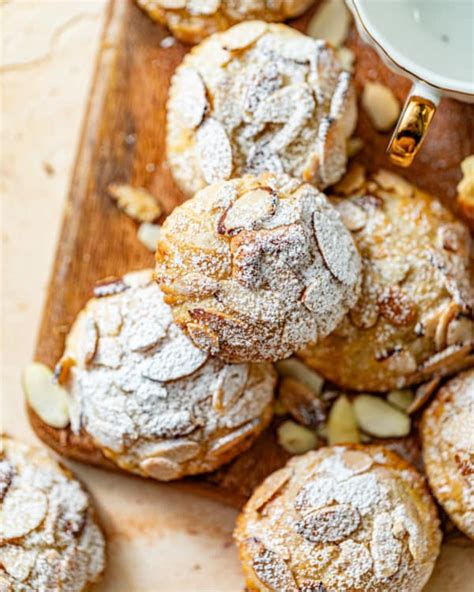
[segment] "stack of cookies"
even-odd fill
[[[156,267],[100,283],[73,323],[54,373],[37,363],[26,369],[24,384],[33,425],[47,443],[78,458],[165,482],[214,471],[248,450],[270,423],[289,462],[264,480],[241,511],[235,535],[249,592],[421,591],[430,576],[440,549],[442,534],[433,495],[456,526],[474,540],[474,290],[471,235],[465,226],[435,198],[384,169],[369,177],[359,165],[348,164],[348,142],[356,126],[357,106],[353,84],[332,46],[280,24],[268,24],[301,13],[311,1],[262,2],[142,0],[139,4],[181,39],[199,43],[187,55],[173,76],[167,108],[167,158],[176,183],[190,197],[163,222],[156,250]],[[86,494],[69,473],[39,453],[6,438],[0,462],[0,582],[8,590],[82,590],[102,573],[104,542]],[[428,482],[420,472],[419,441]]]

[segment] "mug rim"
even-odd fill
[[[416,79],[442,92],[452,92],[470,99],[474,96],[474,83],[456,81],[452,79],[447,79],[421,66],[407,57],[402,56],[398,50],[389,42],[382,41],[383,37],[374,24],[368,19],[364,9],[364,0],[346,0],[350,7],[355,14],[357,24],[361,26],[365,32],[385,58],[389,60],[408,76]],[[406,66],[399,62],[404,61]]]

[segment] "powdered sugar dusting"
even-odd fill
[[[308,343],[323,337],[335,328],[347,310],[356,302],[360,287],[360,259],[351,236],[323,194],[308,184],[301,184],[284,175],[266,173],[256,177],[249,176],[210,186],[176,209],[164,223],[158,246],[156,273],[161,287],[172,306],[177,322],[196,338],[196,345],[206,348],[224,359],[235,361],[282,359]],[[181,287],[183,278],[200,276],[199,286],[212,282],[215,288],[212,293],[186,290]],[[227,207],[223,207],[222,196],[227,194],[226,187],[232,188],[232,199]],[[192,237],[192,244],[187,245],[187,237]]]
[[[258,23],[245,23],[210,38],[188,54],[174,75],[168,106],[167,137],[168,159],[176,180],[187,193],[192,194],[217,178],[228,178],[227,171],[233,171],[234,177],[250,172],[256,174],[267,171],[285,172],[321,187],[334,183],[342,176],[346,165],[346,140],[352,132],[356,119],[355,100],[349,73],[342,71],[339,61],[328,44],[305,36],[287,26]],[[198,72],[205,85],[210,100],[206,118],[194,135],[188,127],[183,128],[180,105],[189,93],[183,81],[191,70]],[[229,59],[223,64],[213,62],[212,57],[224,49],[229,51]],[[226,171],[218,177],[217,168]]]
[[[236,537],[244,563],[244,570],[252,581],[250,569],[262,580],[261,563],[271,557],[273,564],[280,566],[265,582],[273,592],[286,589],[287,581],[298,582],[297,591],[306,589],[302,582],[318,583],[324,590],[369,590],[378,591],[421,590],[431,573],[441,542],[435,507],[420,475],[394,454],[376,446],[324,448],[290,460],[285,470],[289,473],[277,481],[277,487],[270,476],[268,485],[270,495],[266,495],[266,481],[259,487],[239,518]]]
[[[83,430],[89,434],[100,449],[118,465],[127,470],[159,479],[167,480],[214,469],[246,447],[270,421],[275,377],[270,365],[243,364],[234,366],[213,358],[195,346],[172,321],[170,310],[153,280],[151,270],[125,275],[128,290],[105,298],[91,300],[80,314],[68,337],[64,357],[76,360],[64,385],[70,396],[71,427],[77,435]],[[83,363],[82,349],[87,345],[83,330],[91,317],[95,318],[99,333],[99,342],[112,338],[121,355],[115,364],[105,364],[100,348],[87,365]],[[101,335],[102,320],[109,314],[109,308],[121,316],[114,338]],[[215,453],[215,445],[227,436],[230,443],[220,455]],[[154,331],[143,330],[144,318],[154,327]],[[245,425],[245,442],[239,431]]]
[[[20,592],[57,589],[59,578],[63,592],[72,592],[85,589],[89,584],[98,580],[105,564],[105,544],[103,536],[96,524],[88,496],[79,484],[64,471],[44,452],[19,443],[7,437],[3,437],[0,465],[8,468],[9,481],[4,481],[4,496],[0,506],[0,580],[8,589]]]

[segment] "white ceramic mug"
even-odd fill
[[[375,48],[386,64],[396,72],[408,77],[414,82],[388,148],[391,160],[401,166],[409,166],[421,146],[441,96],[446,95],[465,102],[474,102],[474,0],[345,0],[354,16],[361,37]]]

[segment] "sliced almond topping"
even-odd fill
[[[244,49],[248,47],[254,43],[264,34],[267,29],[267,24],[262,21],[246,21],[238,24],[229,29],[224,33],[220,35],[219,39],[222,47],[228,51],[232,51]]]
[[[246,423],[237,429],[218,439],[214,442],[209,451],[209,454],[214,457],[219,457],[225,454],[253,434],[256,428],[261,421],[257,418]]]
[[[378,82],[366,82],[364,88],[362,95],[362,104],[377,131],[384,132],[389,130],[393,127],[399,116],[400,112],[400,105],[390,88]]]
[[[128,289],[129,287],[122,278],[109,277],[99,281],[94,287],[93,292],[95,297],[100,298],[113,295],[118,294]]]
[[[187,0],[156,0],[156,2],[161,8],[168,9],[181,9],[186,8],[186,6]]]
[[[428,382],[419,386],[416,390],[414,400],[413,398],[411,402],[406,409],[406,412],[410,415],[416,412],[424,406],[429,400],[435,392],[439,385],[441,380],[438,376]]]
[[[180,332],[175,338],[164,344],[152,357],[144,375],[150,379],[164,382],[174,380],[188,376],[200,368],[207,360],[209,354],[195,347],[188,337]]]
[[[474,155],[470,155],[461,162],[461,166],[463,177],[457,187],[458,194],[457,199],[457,203],[461,211],[471,224],[471,228],[474,223]]]
[[[108,187],[108,192],[117,202],[118,207],[122,210],[129,216],[140,223],[145,222],[152,222],[161,215],[162,209],[152,194],[144,188],[131,186],[126,184],[110,184]]]
[[[351,201],[349,200],[343,200],[338,206],[338,210],[341,216],[341,218],[344,224],[350,231],[355,232],[360,230],[365,227],[367,220],[367,213],[360,207]]]
[[[357,191],[363,187],[366,179],[365,174],[365,167],[357,163],[352,163],[344,177],[334,185],[333,189],[336,194],[347,196],[353,195]]]
[[[391,404],[403,411],[407,412],[414,400],[414,395],[412,391],[408,389],[401,390],[394,390],[389,392],[387,396],[387,401]]]
[[[86,320],[85,327],[85,334],[83,356],[84,354],[84,362],[87,364],[91,362],[94,358],[97,348],[99,335],[97,326],[93,317],[89,316]]]
[[[324,382],[324,380],[320,375],[294,356],[285,360],[280,361],[275,364],[278,373],[280,377],[284,378],[286,377],[291,378],[307,387],[314,397],[318,397],[321,393]]]
[[[160,235],[161,229],[160,225],[144,222],[139,227],[137,233],[137,238],[146,248],[152,252],[156,252],[157,243]]]
[[[210,355],[216,355],[220,348],[219,338],[217,334],[209,328],[198,323],[191,322],[186,324],[186,329],[191,339],[200,349],[208,352]]]
[[[373,175],[373,179],[384,189],[388,191],[393,191],[404,198],[404,196],[411,197],[414,193],[414,186],[409,182],[399,175],[396,174],[391,171],[385,169],[381,169]]]
[[[342,453],[342,458],[345,465],[355,474],[362,473],[370,469],[373,463],[372,458],[367,454],[361,451],[348,449]]]
[[[327,427],[328,444],[331,445],[351,443],[360,443],[360,436],[354,411],[352,404],[345,395],[340,395],[331,408],[329,415]]]
[[[459,316],[459,317],[452,319],[447,328],[446,339],[446,343],[448,346],[456,344],[474,343],[474,321],[464,316]]]
[[[261,187],[247,192],[237,199],[223,215],[218,224],[218,232],[221,234],[227,234],[231,235],[242,229],[254,229],[259,222],[272,215],[275,211],[277,203],[277,198],[275,193],[270,187]]]
[[[390,370],[393,373],[401,375],[407,375],[416,371],[417,367],[417,363],[415,357],[410,351],[402,349],[403,350],[391,352],[386,358],[382,358],[379,360],[384,362]]]
[[[158,457],[165,457],[166,459],[177,463],[184,462],[196,457],[199,452],[200,448],[199,444],[197,442],[187,439],[182,438],[182,439],[169,440],[161,442],[153,449],[153,458]]]
[[[279,443],[285,450],[291,454],[302,454],[315,448],[318,442],[317,436],[315,432],[291,420],[287,420],[280,425],[277,430],[278,440]]]
[[[440,351],[446,347],[447,343],[447,334],[448,326],[460,310],[459,305],[455,302],[452,301],[440,315],[439,320],[437,324],[434,338],[436,350]]]
[[[179,277],[178,277],[170,284],[164,284],[160,287],[165,294],[170,294],[184,297],[186,299],[202,299],[213,295],[219,290],[219,282],[210,277],[206,276],[201,273],[196,272],[192,272]]]
[[[381,315],[393,325],[399,327],[408,326],[414,323],[417,317],[417,306],[402,290],[396,287],[388,287],[379,297],[378,302]]]
[[[319,509],[306,515],[296,523],[297,533],[301,535],[311,543],[335,543],[341,541],[357,529],[360,523],[360,516],[358,510],[350,504],[338,504]]]
[[[343,0],[325,0],[310,21],[307,30],[307,35],[316,39],[324,39],[336,47],[343,44],[348,34],[351,22],[351,16]]]
[[[161,481],[167,481],[179,478],[181,475],[181,469],[178,463],[172,461],[165,458],[153,458],[155,457],[146,459],[139,464],[141,468],[148,476]]]
[[[176,82],[174,107],[184,126],[189,129],[194,129],[201,124],[208,108],[208,103],[206,89],[204,82],[198,71],[192,68],[186,67],[180,69]]]
[[[362,150],[364,146],[364,142],[361,138],[357,137],[351,137],[347,142],[347,154],[349,158],[353,158],[355,156]]]
[[[300,382],[291,378],[283,378],[280,384],[279,391],[279,400],[286,410],[293,416],[295,420],[304,425],[311,427],[315,427],[325,420],[325,414],[323,402],[310,389]]]
[[[207,183],[211,184],[217,181],[228,179],[231,175],[232,171],[232,149],[230,141],[223,125],[215,119],[208,117],[198,129],[196,137],[196,144],[197,154],[203,175]]]
[[[213,406],[216,411],[220,413],[233,406],[243,393],[246,386],[249,374],[249,366],[246,362],[242,364],[226,364],[219,375],[213,396]]]
[[[285,467],[276,471],[266,478],[264,482],[253,494],[248,503],[249,510],[260,511],[269,501],[275,497],[277,493],[281,490],[291,477],[292,473],[291,468]]]
[[[54,377],[52,372],[46,365],[36,362],[27,365],[23,374],[23,386],[28,403],[38,416],[48,425],[58,429],[65,428],[69,423],[68,399],[66,390],[54,382]]]
[[[8,540],[22,537],[34,530],[41,524],[46,516],[48,505],[47,497],[42,491],[35,489],[28,491],[18,489],[8,492],[2,503],[2,508],[0,512],[0,539]]]
[[[283,559],[274,552],[266,548],[260,540],[253,538],[245,541],[246,547],[248,547],[253,569],[258,579],[271,590],[276,590],[288,592],[298,592],[299,589],[289,568]]]
[[[381,398],[375,396],[365,395],[359,395],[354,399],[353,406],[357,421],[361,429],[370,435],[382,438],[407,436],[410,432],[411,428],[410,418],[404,413],[391,405]]]
[[[444,372],[460,363],[468,354],[472,348],[472,344],[464,344],[452,345],[432,356],[422,364],[420,369],[422,375],[431,374],[438,371]]]
[[[215,14],[219,8],[221,4],[221,0],[187,0],[187,7],[191,14],[210,15]]]

